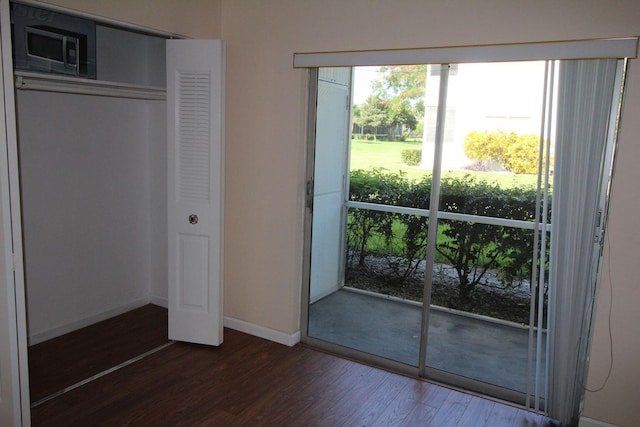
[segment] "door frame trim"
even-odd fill
[[[316,117],[316,105],[318,90],[318,68],[312,68],[307,71],[308,76],[307,105],[307,133],[305,173],[305,201],[303,235],[303,262],[301,300],[301,307],[300,338],[302,342],[314,345],[309,341],[308,332],[309,298],[310,294],[311,266],[311,255],[313,208],[313,198],[314,192],[313,180],[315,171],[315,167]]]
[[[8,311],[10,327],[16,328],[10,334],[9,346],[12,357],[11,376],[18,376],[13,381],[13,388],[7,392],[13,393],[14,415],[16,424],[27,426],[31,424],[28,360],[28,351],[25,285],[24,276],[24,256],[22,240],[21,205],[17,136],[17,126],[12,51],[12,44],[10,28],[10,5],[8,0],[0,0],[0,18],[3,22],[0,26],[0,37],[2,45],[2,76],[4,112],[5,129],[1,144],[0,173],[7,179],[2,179],[2,196],[0,200],[0,209],[2,213],[3,243],[5,253],[7,294],[14,303],[12,309]]]

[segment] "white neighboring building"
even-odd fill
[[[453,64],[450,69],[447,97],[447,104],[442,170],[457,170],[474,163],[463,154],[464,136],[473,131],[495,131],[500,130],[521,134],[540,133],[543,101],[545,63],[539,62],[483,63]],[[422,167],[426,169],[432,169],[435,137],[435,127],[440,78],[440,65],[428,65],[425,99],[425,118]]]

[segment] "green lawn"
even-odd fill
[[[351,170],[361,169],[368,170],[378,167],[387,169],[392,172],[404,172],[409,179],[417,180],[432,171],[416,166],[408,166],[401,163],[401,152],[405,149],[419,149],[423,146],[421,142],[400,142],[351,140]],[[468,174],[474,175],[480,180],[499,183],[502,187],[523,186],[528,185],[535,186],[538,178],[534,175],[521,175],[505,172],[480,172],[463,170],[447,171],[443,170],[441,175],[459,177]]]

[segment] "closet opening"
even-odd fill
[[[29,351],[29,384],[31,407],[38,406],[60,394],[168,345],[166,297],[167,278],[166,267],[167,247],[166,78],[165,36],[129,29],[56,10],[42,9],[23,3],[11,3],[19,168]],[[53,50],[59,47],[55,40],[63,41],[62,64]],[[42,31],[43,18],[48,26]]]

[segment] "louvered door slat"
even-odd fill
[[[178,142],[180,154],[178,168],[178,200],[182,202],[192,200],[200,200],[209,202],[209,185],[210,179],[209,168],[210,162],[209,129],[210,106],[208,101],[210,96],[209,86],[210,82],[209,73],[179,72],[178,103],[180,117],[178,137]]]

